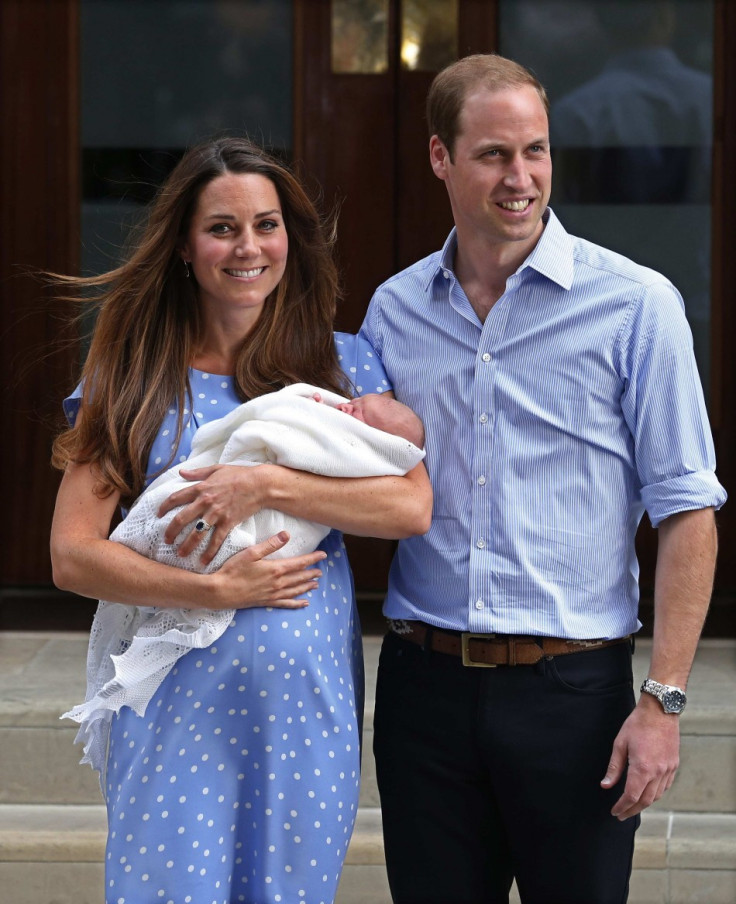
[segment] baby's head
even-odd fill
[[[421,420],[409,407],[386,395],[374,393],[362,396],[338,405],[338,409],[375,428],[402,437],[421,449],[424,445],[424,430]]]

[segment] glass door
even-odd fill
[[[550,126],[554,166],[551,205],[568,231],[615,250],[666,275],[683,294],[706,398],[710,398],[711,294],[711,184],[712,176],[714,3],[710,0],[598,0],[499,0],[499,51],[533,69],[548,91],[551,102]]]
[[[245,134],[288,160],[292,151],[292,1],[284,0],[80,0],[81,61],[81,133],[83,188],[82,209],[82,273],[98,273],[115,265],[130,226],[187,147],[214,134]]]

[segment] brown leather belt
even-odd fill
[[[630,636],[607,640],[568,640],[546,637],[536,637],[521,635],[482,634],[451,632],[430,626],[420,621],[390,622],[391,628],[405,640],[436,652],[462,657],[463,665],[471,667],[484,667],[491,668],[501,665],[533,665],[545,657],[565,655],[620,644],[630,640]]]

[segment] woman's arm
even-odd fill
[[[400,539],[428,531],[431,522],[432,492],[426,469],[420,464],[404,476],[353,478],[337,478],[321,476],[276,465],[267,464],[251,467],[220,465],[194,471],[179,471],[185,478],[200,481],[171,495],[159,511],[160,516],[178,506],[185,506],[171,521],[164,537],[171,543],[187,525],[202,517],[214,526],[209,545],[202,557],[204,565],[213,559],[225,537],[234,526],[265,507],[332,527],[351,534],[389,539]],[[192,531],[179,547],[181,555],[188,555],[202,539]]]
[[[308,604],[298,596],[314,588],[322,572],[312,567],[325,556],[322,552],[277,560],[263,558],[285,545],[288,536],[283,533],[233,556],[214,574],[204,575],[161,564],[140,555],[122,544],[107,539],[113,515],[120,500],[117,493],[102,498],[95,494],[96,472],[88,465],[70,465],[65,473],[58,493],[51,532],[51,553],[54,582],[58,587],[84,596],[128,604],[170,607],[226,609],[265,606],[285,608],[300,608]]]

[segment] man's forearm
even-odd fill
[[[704,509],[675,514],[661,523],[655,580],[655,613],[653,646],[649,675],[657,682],[685,688],[710,600],[714,575],[717,542],[713,509]],[[615,741],[606,774],[601,784],[603,788],[615,788],[628,765],[625,790],[612,809],[612,815],[623,820],[636,815],[662,796],[674,780],[679,761],[679,717],[668,713],[654,697],[643,693],[636,707],[624,724]]]
[[[713,508],[677,513],[660,524],[654,595],[654,626],[652,655],[649,674],[657,682],[685,687],[687,682],[698,642],[711,598],[717,550],[717,537]]]

